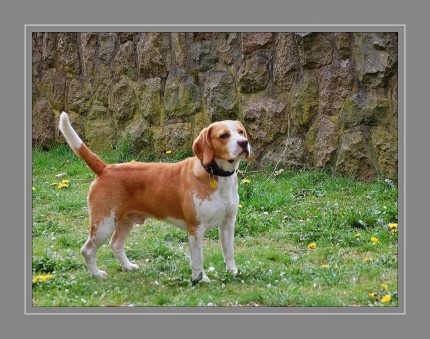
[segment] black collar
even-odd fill
[[[227,171],[223,170],[217,165],[215,161],[212,161],[209,165],[205,166],[202,164],[205,169],[208,173],[212,175],[224,177],[228,177],[234,174],[237,171]]]

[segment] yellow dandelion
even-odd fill
[[[135,161],[134,159],[130,161],[131,163],[136,162],[136,159]]]
[[[388,289],[388,285],[384,283],[383,283],[379,286],[385,291],[389,290]]]
[[[324,264],[320,266],[322,267],[320,268],[328,269],[329,267],[329,265],[325,264]]]
[[[171,150],[168,150],[164,153],[169,154],[173,153],[172,152]]]
[[[316,249],[317,247],[316,243],[314,242],[309,244],[308,244],[307,248],[310,249]]]
[[[376,237],[371,237],[370,239],[373,243],[377,244],[375,243],[379,243],[379,239]]]
[[[383,303],[386,303],[390,301],[391,300],[391,296],[392,295],[388,294],[386,295],[383,297],[382,297],[380,301]]]
[[[250,180],[248,179],[243,179],[242,182],[242,184],[250,184]]]
[[[362,260],[365,262],[371,261],[372,259],[368,257],[366,257]]]
[[[388,226],[389,230],[393,233],[397,233],[398,229],[398,224],[396,223],[392,223],[388,224]]]
[[[49,185],[53,186],[58,185],[58,182],[53,182]]]
[[[43,281],[44,282],[49,279],[53,277],[53,275],[52,274],[48,274],[46,275],[37,275],[37,276],[33,278],[32,282],[35,283],[39,281]]]
[[[33,185],[32,187],[32,191],[35,191],[36,189]]]
[[[397,229],[398,225],[397,223],[392,223],[388,224],[388,226],[390,230],[393,229]]]
[[[61,189],[69,186],[68,185],[67,183],[60,183],[57,187],[57,189]]]
[[[70,180],[66,179],[64,179],[60,182],[64,184],[68,184]]]
[[[354,238],[358,238],[361,237],[361,233],[356,233],[354,236]]]
[[[369,297],[371,297],[373,299],[377,299],[378,295],[376,292],[371,292],[373,293],[369,293]]]
[[[239,203],[238,208],[243,208],[243,206],[244,205],[240,204]]]

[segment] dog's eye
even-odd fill
[[[239,130],[238,132],[241,136],[242,134],[243,136],[244,132],[243,130]]]
[[[220,136],[221,139],[225,139],[229,138],[229,134],[225,133]]]

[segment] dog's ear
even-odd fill
[[[202,162],[205,167],[210,164],[213,158],[214,154],[214,149],[210,139],[210,135],[212,130],[211,126],[203,129],[193,143],[192,149],[195,154]]]

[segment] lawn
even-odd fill
[[[216,229],[207,233],[204,246],[204,264],[210,283],[191,284],[187,236],[184,231],[160,222],[152,221],[134,227],[126,244],[126,252],[131,261],[139,265],[139,271],[129,273],[123,272],[106,243],[98,252],[99,268],[108,272],[107,280],[100,281],[90,276],[79,252],[88,235],[88,221],[86,195],[94,175],[67,147],[61,146],[47,152],[34,148],[32,162],[32,306],[191,306],[274,307],[311,306],[315,307],[338,306],[369,306],[394,307],[398,305],[397,287],[398,279],[397,199],[398,191],[395,181],[381,179],[369,183],[336,177],[327,172],[307,169],[279,171],[272,175],[272,171],[253,171],[244,163],[239,174],[239,191],[241,203],[237,219],[235,244],[236,260],[240,272],[237,277],[225,272],[221,248]],[[114,153],[100,155],[107,162],[146,160],[119,148]],[[151,161],[174,161],[182,156],[173,153],[150,158]]]

